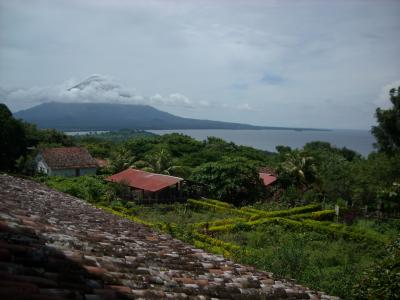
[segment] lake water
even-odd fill
[[[71,132],[63,132],[67,135],[73,136],[84,135],[93,135],[97,134],[106,133],[110,131],[73,131]]]
[[[316,131],[274,130],[202,130],[148,130],[157,134],[166,134],[176,132],[188,135],[198,140],[204,140],[209,136],[219,137],[225,140],[241,145],[251,146],[262,150],[275,151],[275,146],[280,145],[289,146],[293,148],[302,148],[307,142],[316,141],[326,141],[338,147],[346,147],[356,151],[366,156],[373,151],[374,138],[368,130],[342,130],[320,131]]]

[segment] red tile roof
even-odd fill
[[[264,173],[260,172],[259,174],[261,179],[263,180],[264,186],[268,186],[275,182],[277,179],[278,178],[268,173]]]
[[[107,181],[122,183],[134,188],[154,192],[159,191],[165,188],[175,184],[183,180],[183,178],[175,177],[166,175],[151,173],[140,170],[130,168],[106,178]]]
[[[49,167],[53,169],[76,168],[88,168],[97,167],[96,161],[85,148],[77,147],[61,147],[59,148],[49,148],[43,149],[40,153],[46,163]]]

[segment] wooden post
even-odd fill
[[[338,205],[335,205],[335,211],[336,217],[336,221],[339,222],[339,215],[340,209]]]

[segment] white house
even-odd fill
[[[87,175],[92,175],[96,174],[97,167],[97,163],[96,161],[85,148],[77,147],[62,147],[58,148],[47,148],[40,151],[36,158],[36,171],[51,176],[67,176],[69,177]]]

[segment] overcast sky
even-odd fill
[[[261,125],[330,128],[369,129],[374,123],[374,112],[377,106],[389,107],[388,95],[389,88],[400,84],[400,1],[346,1],[342,0],[330,1],[258,1],[254,0],[208,1],[144,1],[58,0],[38,1],[0,0],[0,102],[5,102],[14,112],[46,101],[144,103],[181,116],[247,123]]]

